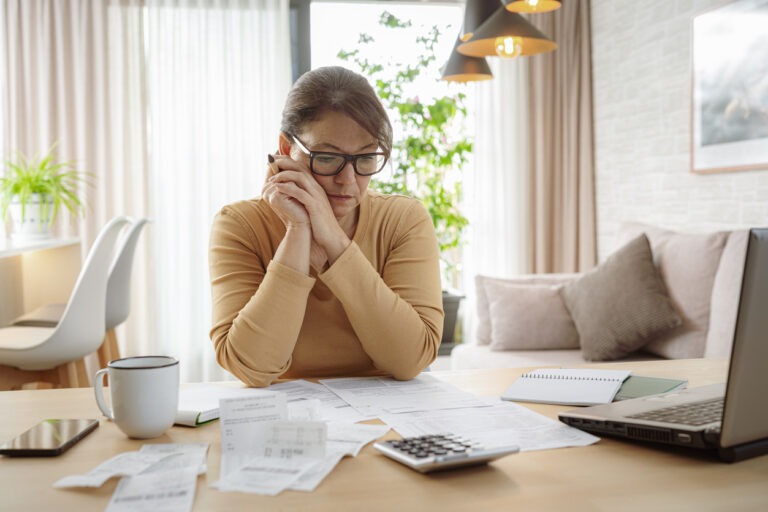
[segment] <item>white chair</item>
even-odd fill
[[[89,252],[59,323],[54,327],[11,326],[0,329],[0,366],[0,385],[7,389],[10,382],[25,378],[24,372],[35,372],[44,379],[35,378],[31,380],[57,380],[66,387],[88,386],[89,382],[83,358],[97,350],[104,340],[107,290],[107,285],[114,247],[120,231],[130,220],[126,217],[116,217],[109,221],[101,231]],[[74,367],[62,368],[74,363]]]
[[[100,367],[105,367],[109,361],[120,357],[115,328],[127,320],[130,312],[131,294],[131,278],[134,256],[140,233],[145,225],[150,221],[147,217],[134,220],[130,220],[131,224],[121,241],[111,264],[107,287],[106,310],[106,335],[102,344],[97,351]],[[67,304],[48,304],[23,315],[12,322],[13,326],[47,327],[55,327],[61,319]]]

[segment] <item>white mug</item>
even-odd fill
[[[95,376],[94,390],[97,403],[102,413],[116,424],[121,431],[131,438],[146,439],[160,436],[173,425],[178,407],[179,383],[179,362],[175,358],[167,356],[140,356],[114,360],[109,362],[107,367],[98,371]],[[108,386],[111,405],[110,409],[104,398],[104,375],[108,376]]]

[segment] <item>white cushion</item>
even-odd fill
[[[578,333],[559,293],[560,285],[528,285],[497,281],[487,281],[486,292],[489,303],[491,334],[490,348],[494,350],[567,349],[579,348]]]
[[[716,357],[729,358],[734,335],[748,239],[748,230],[739,230],[731,232],[722,254],[713,286],[710,307],[711,312],[705,348],[704,357]]]
[[[480,275],[475,275],[475,300],[476,306],[477,324],[475,336],[475,343],[479,345],[487,345],[491,343],[492,321],[489,302],[486,288],[486,284],[490,282],[529,285],[537,284],[542,285],[553,285],[562,284],[571,280],[578,276],[578,274],[564,274],[530,274],[522,275],[511,278],[503,278]]]

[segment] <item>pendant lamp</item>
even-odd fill
[[[475,30],[484,22],[496,11],[502,8],[501,4],[499,0],[466,0],[462,30],[460,36],[461,41],[466,41],[471,38]]]
[[[456,42],[447,62],[442,71],[441,80],[452,82],[464,83],[474,81],[480,81],[492,79],[493,77],[490,67],[484,58],[480,57],[472,57],[462,54],[457,51],[457,47],[461,42],[460,36]]]
[[[551,51],[557,49],[557,44],[542,33],[518,14],[510,12],[505,9],[499,9],[479,27],[475,31],[472,37],[458,46],[456,50],[465,55],[474,57],[497,56],[511,58],[519,56],[528,56]]]
[[[540,13],[553,11],[561,7],[560,1],[556,0],[502,0],[507,10],[511,12],[522,13]]]

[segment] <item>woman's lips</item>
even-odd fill
[[[329,199],[337,200],[340,201],[344,201],[353,199],[353,196],[346,195],[328,194]]]

